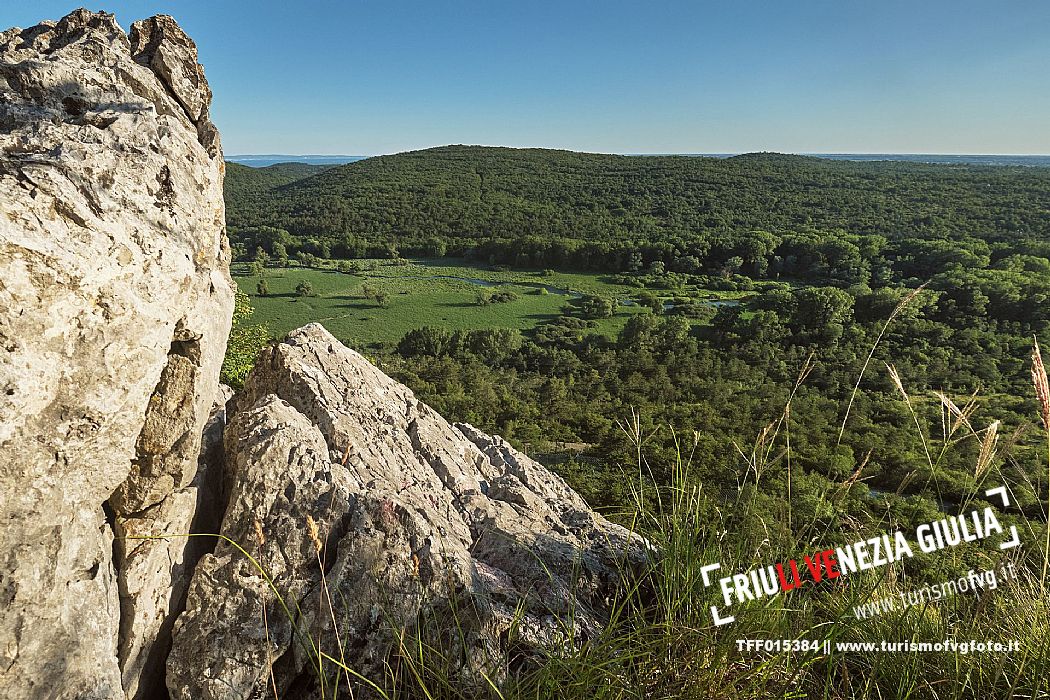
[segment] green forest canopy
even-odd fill
[[[740,258],[744,270],[791,256],[798,239],[833,238],[839,246],[887,246],[890,257],[933,254],[929,272],[954,262],[975,268],[999,245],[1030,239],[1036,251],[1044,253],[1050,220],[1050,169],[931,165],[895,162],[851,162],[772,154],[750,154],[725,159],[679,156],[616,156],[548,150],[450,146],[369,159],[315,172],[308,165],[288,164],[259,169],[230,165],[226,182],[229,231],[242,256],[280,244],[290,256],[300,251],[324,257],[351,258],[474,253],[484,259],[525,266],[623,271],[659,260],[674,270],[691,272],[698,260],[706,271],[717,271]]]

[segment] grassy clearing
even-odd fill
[[[620,299],[629,299],[636,295],[639,289],[615,282],[612,275],[592,272],[569,272],[554,270],[496,270],[460,259],[450,258],[430,259],[423,258],[413,260],[411,266],[423,270],[425,274],[436,276],[455,276],[501,283],[510,283],[520,285],[527,289],[535,289],[543,286],[571,291],[576,293],[597,295]],[[675,296],[694,296],[705,299],[738,299],[746,293],[707,289],[692,285],[684,285],[679,291],[660,290],[658,295],[668,298]],[[395,274],[400,267],[383,260],[375,263],[385,263],[374,274]]]
[[[256,294],[259,277],[246,275],[246,266],[235,266],[234,278],[241,290],[250,296],[254,312],[249,323],[267,325],[277,336],[317,320],[349,347],[370,348],[399,341],[408,331],[427,325],[454,330],[481,328],[503,328],[528,330],[540,323],[556,318],[576,294],[596,294],[627,301],[637,290],[604,281],[602,275],[587,273],[500,272],[442,260],[440,265],[432,261],[419,261],[404,265],[391,265],[389,261],[359,261],[378,265],[375,269],[349,275],[333,270],[294,268],[268,268],[264,275],[270,290],[266,296]],[[600,321],[596,331],[612,336],[617,333],[631,316],[642,311],[639,307],[620,304],[614,317]],[[513,301],[481,306],[475,300],[480,290],[494,291],[511,290],[518,296]],[[362,297],[362,287],[368,285],[389,295],[386,307]],[[294,290],[302,280],[311,283],[315,296],[299,297]]]

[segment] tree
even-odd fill
[[[663,311],[664,307],[663,301],[654,293],[647,291],[641,291],[638,296],[638,305],[648,308],[655,313],[660,313]]]
[[[507,303],[515,300],[519,297],[514,291],[507,289],[503,289],[492,294],[489,298],[490,303]]]
[[[629,255],[626,267],[627,271],[636,272],[642,269],[643,265],[643,258],[640,251],[632,251]]]
[[[447,251],[447,246],[444,240],[438,237],[430,237],[427,241],[424,247],[424,254],[428,257],[440,258],[445,256]]]
[[[722,268],[722,275],[725,277],[729,277],[739,272],[744,263],[744,259],[739,256],[733,256],[726,260],[726,261]]]
[[[403,337],[398,346],[398,353],[406,357],[432,356],[436,357],[446,354],[450,348],[453,334],[449,330],[428,326],[410,331]]]
[[[272,243],[273,258],[277,260],[277,265],[281,267],[287,267],[288,263],[288,256],[286,246],[280,242]]]
[[[376,287],[367,284],[362,286],[360,295],[364,299],[373,301],[377,306],[386,307],[389,302],[389,293]]]
[[[503,361],[507,356],[517,351],[521,346],[523,341],[520,331],[513,329],[498,329],[475,329],[467,332],[464,342],[465,348],[490,364],[497,365]]]
[[[741,322],[742,309],[738,306],[720,306],[717,311],[711,322],[711,326],[717,337],[724,342],[731,341]]]
[[[270,258],[266,251],[261,246],[256,250],[255,261],[264,269],[269,263]]]
[[[621,347],[634,349],[651,348],[653,335],[657,326],[658,319],[651,314],[639,314],[631,317],[627,322],[617,338]]]
[[[255,260],[248,264],[248,276],[262,276],[264,273],[264,268],[261,262]]]
[[[854,302],[854,298],[846,291],[831,287],[814,287],[800,290],[796,295],[797,305],[794,322],[800,329],[812,331],[819,331],[832,324],[840,324],[846,321],[851,315]]]
[[[613,300],[605,297],[594,295],[588,295],[580,299],[578,303],[581,316],[586,319],[602,319],[611,317],[613,315],[615,308]]]
[[[306,280],[302,280],[295,286],[295,292],[297,296],[302,297],[314,296],[314,291],[311,283]]]
[[[267,281],[265,278],[261,278],[258,282],[256,288],[258,296],[266,296],[269,294],[269,290]]]
[[[690,274],[698,272],[701,266],[700,260],[696,256],[688,255],[677,258],[674,261],[674,269],[679,272]]]

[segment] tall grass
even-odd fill
[[[575,632],[571,613],[560,620],[561,633],[550,647],[519,654],[516,621],[506,632],[501,656],[464,664],[468,622],[475,614],[468,599],[422,613],[412,624],[385,619],[390,652],[380,674],[365,678],[344,653],[349,639],[338,627],[339,605],[322,574],[317,590],[318,619],[329,618],[333,631],[325,638],[302,625],[302,609],[285,601],[267,573],[244,547],[223,537],[253,563],[275,597],[269,614],[286,615],[317,679],[313,687],[318,698],[379,697],[388,700],[518,700],[552,698],[571,700],[820,698],[830,700],[853,698],[1050,698],[1050,601],[1045,590],[1050,537],[1045,518],[1016,517],[1029,542],[1047,529],[1044,551],[958,548],[923,556],[940,558],[948,571],[965,574],[969,568],[1010,566],[1017,576],[1000,580],[998,588],[912,605],[861,620],[854,612],[859,606],[915,589],[916,584],[905,565],[895,564],[755,601],[735,609],[736,622],[715,627],[709,607],[722,604],[719,587],[706,585],[703,568],[718,561],[723,576],[875,535],[890,522],[863,523],[840,517],[843,502],[859,484],[867,456],[844,482],[830,483],[818,497],[835,509],[836,517],[802,520],[792,508],[791,402],[814,366],[808,359],[781,414],[761,430],[751,445],[737,447],[742,463],[735,488],[706,484],[693,473],[693,457],[700,435],[678,445],[668,484],[657,483],[645,454],[646,435],[637,412],[620,426],[633,447],[630,523],[651,545],[650,557],[642,569],[623,567],[621,583],[599,633],[586,639]],[[981,428],[975,426],[976,395],[960,405],[939,393],[940,433],[927,435],[912,398],[894,368],[886,366],[920,439],[933,485],[953,445],[969,439],[977,444],[971,491],[962,501],[963,509],[981,496],[990,475],[1005,476],[996,465],[1007,458],[1013,439],[1000,442],[998,421]],[[846,652],[834,648],[836,642],[937,642],[946,640],[1020,642],[1016,652]],[[832,650],[749,652],[739,650],[737,639],[829,641]],[[1032,374],[1050,452],[1050,392],[1038,345],[1034,346]],[[317,550],[319,571],[325,570],[317,524],[308,519],[304,531]],[[786,475],[786,503],[769,481],[781,469]],[[270,677],[266,691],[279,696],[277,683]],[[786,515],[769,506],[785,505]],[[260,546],[266,536],[256,527]]]
[[[1048,503],[1050,505],[1050,382],[1042,358],[1038,342],[1034,340],[1033,345],[1031,374],[1040,410],[1040,417],[1043,428],[1047,435]],[[1047,572],[1050,565],[1050,513],[1048,513],[1048,522],[1044,552],[1043,567],[1039,583],[1045,592]]]
[[[297,626],[296,637],[315,664],[317,698],[368,697],[438,700],[555,698],[596,700],[698,698],[937,698],[1050,698],[1050,609],[1037,564],[1011,550],[996,561],[987,552],[980,555],[987,566],[1013,564],[1019,575],[980,595],[964,594],[860,620],[854,614],[855,607],[915,588],[902,568],[894,566],[754,602],[737,611],[736,623],[715,628],[708,608],[723,604],[717,586],[706,587],[701,567],[718,561],[727,574],[820,549],[827,524],[801,522],[789,529],[763,510],[762,479],[787,462],[788,453],[778,449],[784,420],[771,423],[743,453],[743,476],[733,494],[710,490],[691,473],[695,439],[679,447],[667,486],[654,483],[644,453],[640,421],[636,416],[623,425],[637,450],[633,492],[635,526],[653,544],[652,555],[642,572],[624,570],[623,584],[600,634],[583,642],[567,628],[561,642],[532,656],[512,672],[463,679],[462,645],[467,641],[459,623],[472,612],[452,609],[422,614],[412,629],[390,623],[391,650],[383,676],[365,679],[347,664],[338,630],[328,644]],[[830,642],[1019,641],[1017,653],[899,652],[740,652],[736,639],[826,640]],[[986,431],[974,431],[982,442],[977,470],[986,469],[991,442]],[[321,583],[317,601],[335,621],[332,593]],[[835,500],[858,482],[853,476],[824,495]],[[295,623],[302,616],[278,596],[278,608]],[[841,538],[856,539],[876,533],[847,527]],[[508,650],[516,646],[513,625],[507,638]],[[316,541],[316,531],[307,524],[307,536]],[[1028,523],[1030,531],[1038,531],[1042,523]]]
[[[719,628],[713,624],[708,608],[722,603],[718,588],[705,585],[702,567],[718,561],[728,574],[823,548],[828,540],[851,541],[878,534],[876,528],[846,521],[832,534],[828,523],[815,518],[786,528],[778,514],[769,512],[760,487],[770,469],[790,468],[791,399],[812,368],[808,360],[781,416],[763,429],[749,448],[738,447],[743,467],[734,492],[708,488],[690,472],[697,439],[678,447],[669,485],[656,484],[644,452],[645,436],[637,413],[620,426],[634,447],[633,521],[654,547],[652,556],[643,572],[624,572],[624,585],[611,610],[608,622],[598,637],[552,650],[542,663],[512,676],[488,698],[642,699],[807,697],[812,698],[1046,698],[1050,696],[1050,607],[1039,565],[1047,562],[1021,550],[974,550],[965,559],[957,549],[924,556],[944,558],[948,570],[964,574],[976,559],[984,568],[1011,566],[1017,577],[1000,579],[998,588],[905,607],[861,620],[854,612],[859,606],[914,590],[917,584],[899,564],[751,603],[738,613],[736,622]],[[975,396],[961,407],[939,394],[943,411],[941,436],[927,435],[899,375],[890,367],[891,376],[909,410],[934,480],[951,447],[966,439],[977,442],[972,491],[964,498],[963,509],[978,498],[1002,456],[998,421],[980,429],[973,425]],[[835,642],[939,642],[946,640],[1019,643],[1016,652],[854,652],[835,649]],[[739,651],[737,639],[829,640],[831,651],[748,653]],[[821,496],[838,504],[858,482],[866,457],[854,474]],[[442,666],[447,661],[439,651],[412,660],[423,667]],[[1023,530],[1033,534],[1046,527],[1045,521],[1020,516]],[[477,697],[445,686],[443,698]],[[1050,415],[1050,397],[1040,409]]]

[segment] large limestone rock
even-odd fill
[[[151,533],[192,522],[197,497],[187,491],[196,476],[202,431],[212,406],[233,305],[222,195],[223,166],[217,133],[207,117],[211,94],[196,59],[196,48],[170,17],[158,17],[133,25],[129,38],[110,15],[79,10],[59,21],[0,33],[0,527],[0,687],[4,698],[123,698],[121,659],[145,667],[141,652],[177,606],[166,595],[180,572],[180,552],[169,561],[166,545],[135,546],[134,564],[125,563],[126,544],[114,549],[113,520],[120,530]],[[128,668],[123,680],[135,696],[140,671]]]
[[[483,683],[479,669],[497,678],[510,657],[561,639],[568,629],[556,620],[573,620],[576,636],[593,633],[619,580],[621,563],[638,563],[643,553],[638,539],[594,513],[561,479],[508,445],[469,426],[452,425],[353,350],[344,347],[319,325],[311,324],[264,352],[232,410],[225,437],[229,501],[221,533],[238,544],[222,543],[201,561],[192,581],[185,611],[176,622],[167,682],[173,698],[201,700],[261,697],[273,694],[310,698],[315,647],[368,676],[378,677],[391,648],[391,629],[430,635],[437,646],[462,659],[463,682]]]

